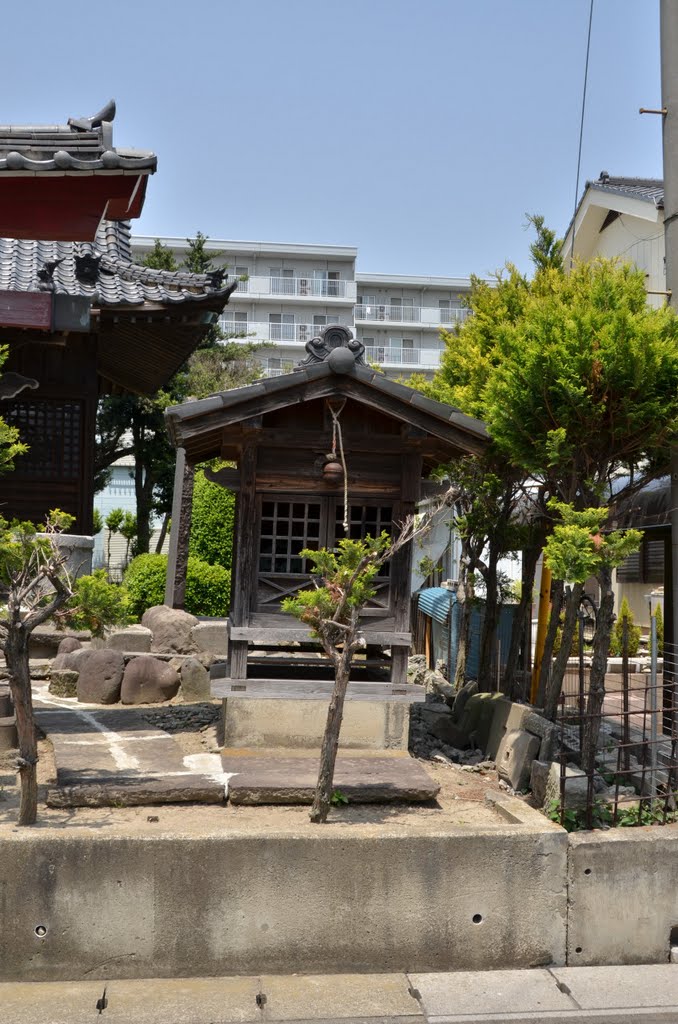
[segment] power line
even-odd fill
[[[572,267],[574,258],[574,249],[579,186],[581,161],[583,134],[585,112],[587,88],[591,33],[594,0],[591,0],[590,5],[587,40],[584,80],[580,121],[580,127],[575,191],[574,198],[574,209],[572,225],[572,239],[570,261],[570,267]]]

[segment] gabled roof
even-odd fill
[[[653,203],[657,207],[664,207],[664,190],[663,179],[641,178],[612,177],[606,172],[602,172],[598,180],[586,183],[586,187],[598,191],[609,193]]]
[[[447,445],[451,454],[482,453],[489,442],[489,436],[483,423],[465,415],[455,408],[428,398],[408,386],[395,382],[366,366],[355,364],[347,370],[335,370],[327,360],[302,367],[289,374],[260,380],[253,384],[219,393],[202,400],[168,408],[165,414],[170,437],[176,446],[185,448],[190,459],[193,449],[204,451],[212,442],[218,454],[223,428],[240,424],[242,420],[302,402],[335,395],[348,397],[384,412],[427,432]]]
[[[148,303],[173,306],[190,302],[207,303],[220,310],[237,286],[237,280],[225,285],[222,274],[197,274],[182,270],[175,272],[156,270],[131,263],[130,222],[103,222],[99,227],[94,243],[42,241],[8,238],[0,239],[0,291],[16,291],[21,292],[50,291],[60,295],[91,299],[93,307],[101,308],[138,307]]]

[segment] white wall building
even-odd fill
[[[241,333],[248,341],[269,342],[272,348],[261,355],[267,375],[286,373],[304,356],[304,346],[325,324],[336,323],[351,327],[366,347],[366,360],[380,365],[389,376],[406,375],[416,371],[431,376],[440,363],[441,344],[439,330],[459,322],[468,314],[463,302],[470,289],[470,279],[357,273],[355,268],[358,251],[355,247],[234,241],[211,239],[206,243],[206,250],[219,254],[214,265],[226,265],[229,273],[242,278],[220,321],[225,331]],[[155,238],[137,236],[133,240],[133,253],[138,261],[154,247]],[[180,263],[189,249],[185,240],[165,237],[159,240],[173,251]]]

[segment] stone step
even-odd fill
[[[221,756],[224,772],[232,776],[228,784],[228,798],[230,803],[241,805],[304,805],[312,803],[318,775],[318,758],[248,751],[236,754],[225,753]],[[340,754],[337,759],[334,777],[334,788],[351,804],[418,803],[434,800],[441,788],[415,760],[408,756],[367,756],[353,757]]]
[[[16,749],[18,745],[18,739],[16,725],[16,721],[13,715],[11,716],[0,717],[0,751],[8,751]]]
[[[46,805],[55,808],[90,807],[127,807],[134,806],[196,803],[205,804],[222,804],[225,800],[224,784],[204,776],[186,774],[175,778],[169,776],[141,778],[137,775],[129,776],[100,773],[90,778],[77,779],[75,773],[72,777],[65,773],[60,773],[63,783],[48,790]]]

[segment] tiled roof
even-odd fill
[[[659,207],[663,207],[664,201],[664,187],[662,179],[614,177],[602,171],[598,180],[590,182],[586,185],[597,190],[651,202]]]
[[[59,174],[120,171],[135,173],[154,173],[158,160],[153,153],[113,147],[111,121],[115,115],[115,102],[111,101],[97,114],[90,118],[70,119],[66,125],[0,125],[0,173],[10,175],[33,174],[47,172]]]
[[[102,221],[93,243],[42,241],[7,238],[0,239],[0,291],[28,291],[45,290],[74,297],[90,298],[94,307],[116,307],[139,306],[144,303],[173,304],[223,298],[224,302],[237,285],[237,280],[225,285],[222,273],[198,274],[186,271],[162,271],[136,265],[131,260],[131,230],[129,221]]]

